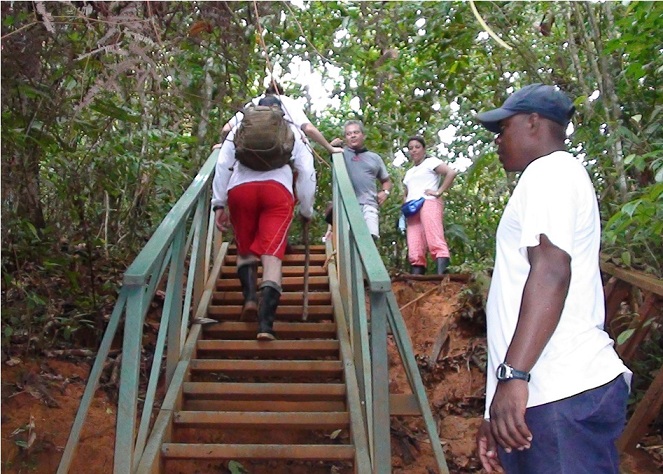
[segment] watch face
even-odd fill
[[[512,378],[512,373],[511,369],[508,365],[504,364],[500,364],[497,369],[497,371],[496,375],[498,380],[507,380],[511,378]]]

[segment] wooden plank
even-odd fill
[[[303,276],[304,272],[304,266],[286,266],[282,267],[282,276],[286,277],[299,276]],[[235,278],[237,274],[237,270],[236,266],[223,266],[221,269],[221,274],[231,278]],[[321,266],[311,266],[309,269],[311,276],[326,276],[327,274],[326,270]],[[261,277],[263,271],[261,265],[258,268],[258,276]]]
[[[303,253],[299,254],[286,254],[282,262],[283,267],[293,265],[298,266],[302,266],[304,263],[305,257]],[[325,264],[326,258],[324,254],[315,254],[311,254],[310,265],[317,265],[321,266]],[[236,255],[228,255],[226,258],[226,265],[236,265],[237,259]]]
[[[638,442],[646,433],[652,420],[659,414],[663,404],[663,368],[661,368],[640,402],[638,404],[633,414],[628,421],[625,429],[617,443],[617,446],[620,452],[627,452],[635,449]]]
[[[424,275],[402,274],[397,275],[392,278],[392,281],[406,281],[410,280],[415,281],[450,281],[466,283],[472,280],[472,275],[468,274],[459,274],[448,273],[441,275],[434,274]]]
[[[605,327],[613,339],[625,329],[628,325],[628,321],[623,318],[618,319],[617,316],[621,308],[622,303],[628,298],[631,290],[631,285],[615,277],[611,277],[604,288],[605,298]]]
[[[213,302],[217,303],[222,302],[225,304],[243,304],[243,296],[241,291],[219,291],[214,293],[213,298]],[[309,294],[309,306],[318,304],[329,305],[331,304],[331,294],[327,291],[321,291],[319,292],[313,292]],[[302,304],[303,298],[301,291],[289,292],[291,291],[286,291],[281,294],[280,305]]]
[[[233,459],[238,460],[261,459],[280,459],[301,460],[350,461],[354,459],[354,447],[350,445],[252,445],[248,444],[234,445],[165,443],[162,449],[163,456],[168,459]]]
[[[295,291],[303,289],[304,280],[303,276],[298,276],[296,277],[286,277],[282,278],[281,285],[284,291]],[[241,285],[239,279],[233,278],[225,278],[217,280],[216,288],[220,291],[224,291],[241,290]],[[309,291],[314,290],[320,290],[327,291],[329,286],[329,280],[327,276],[311,276],[309,279]],[[261,281],[259,279],[258,284],[260,285]]]
[[[641,345],[650,331],[655,318],[654,311],[657,310],[660,304],[660,297],[652,293],[648,293],[636,316],[631,322],[628,328],[633,328],[634,330],[630,337],[622,344],[617,347],[617,352],[626,363],[632,360],[637,350]]]
[[[220,411],[181,411],[174,414],[174,421],[176,425],[201,427],[241,429],[246,428],[273,429],[273,428],[292,429],[321,430],[347,428],[349,421],[349,415],[344,412],[244,412],[232,411],[228,412]]]
[[[192,397],[211,397],[217,399],[227,399],[248,398],[256,400],[345,400],[345,384],[339,383],[225,383],[199,382],[186,382],[184,386],[184,395]]]
[[[254,411],[287,412],[331,412],[346,411],[346,406],[344,401],[332,400],[334,401],[309,401],[299,400],[295,401],[285,400],[272,400],[269,404],[265,404],[264,401],[248,400],[216,400],[193,399],[185,401],[183,405],[183,409],[193,411]]]
[[[254,375],[258,374],[263,375],[317,375],[321,374],[336,375],[342,373],[343,367],[341,361],[312,361],[290,360],[240,360],[196,359],[191,361],[190,366],[190,371],[217,371],[227,373],[234,373],[241,372],[248,375]]]
[[[255,355],[285,357],[330,356],[337,355],[339,347],[338,341],[330,340],[282,340],[268,341],[246,340],[200,340],[197,347],[199,351],[214,351],[219,354],[230,355]]]
[[[319,253],[324,254],[327,247],[323,244],[319,244],[315,245],[310,243],[309,248],[311,253]],[[306,246],[302,244],[298,244],[296,245],[292,245],[290,246],[293,251],[303,253],[305,250]]]
[[[600,265],[601,266],[601,270],[622,280],[644,290],[649,291],[663,297],[663,280],[657,278],[653,276],[638,271],[624,269],[608,262],[602,261]]]
[[[289,245],[290,251],[288,254],[303,254],[305,247],[303,244],[298,244],[294,245]],[[310,245],[310,253],[324,254],[327,247],[323,244],[318,244],[316,245]],[[237,255],[237,250],[236,245],[229,245],[229,250],[232,255]]]
[[[242,309],[242,305],[220,305],[211,307],[208,309],[208,316],[214,316],[214,319],[225,320],[230,318],[237,319],[241,313]],[[331,320],[333,313],[331,305],[315,305],[309,307],[309,313],[313,320]],[[286,316],[293,317],[300,319],[303,312],[303,305],[279,305],[276,312],[277,318]]]
[[[329,339],[336,337],[336,324],[332,322],[306,323],[276,321],[273,326],[276,333],[283,339],[310,338],[308,339],[321,338]],[[251,322],[227,321],[227,322],[205,325],[204,330],[205,335],[210,338],[225,339],[253,338],[257,330],[257,322]]]

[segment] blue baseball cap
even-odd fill
[[[519,113],[537,113],[566,127],[575,111],[575,108],[571,100],[562,92],[553,86],[536,83],[524,87],[510,95],[500,108],[477,114],[477,118],[485,128],[494,133],[500,133],[499,122]]]

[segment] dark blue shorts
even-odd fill
[[[509,454],[499,447],[499,458],[507,474],[619,474],[619,458],[615,444],[625,427],[626,406],[629,390],[622,374],[612,381],[604,385],[562,400],[526,409],[526,422],[533,436],[530,449],[522,451],[513,451]]]

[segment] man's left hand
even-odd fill
[[[525,421],[526,406],[529,394],[527,382],[523,380],[510,380],[498,383],[496,392],[490,408],[490,424],[491,432],[499,445],[509,452],[513,449],[521,450],[531,448],[532,435]]]

